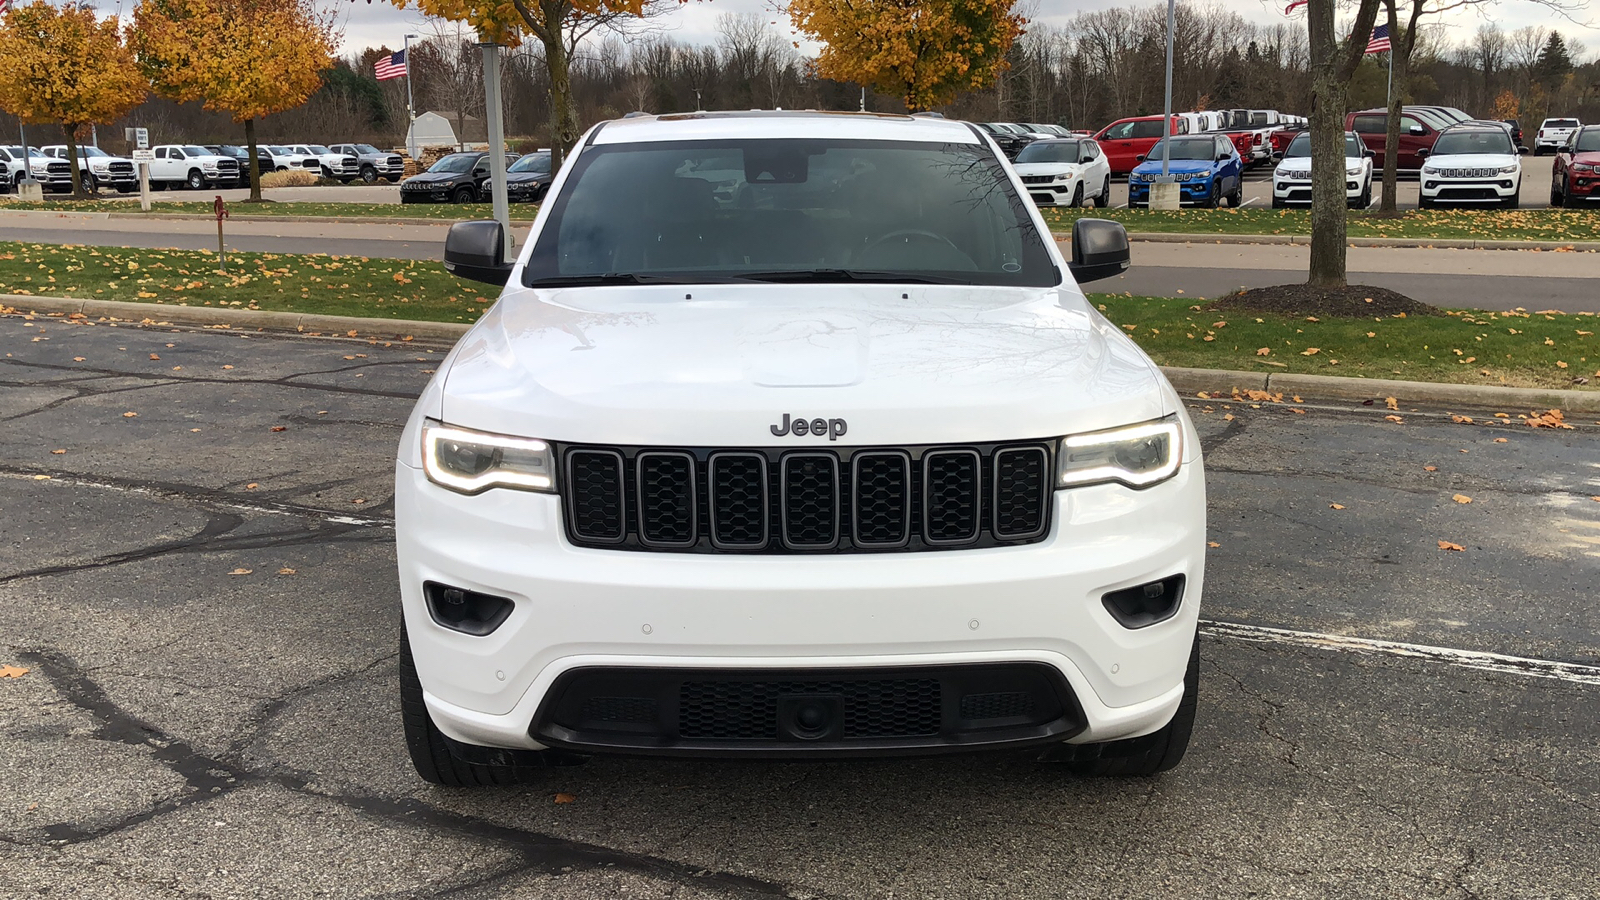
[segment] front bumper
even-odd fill
[[[1492,178],[1447,178],[1424,173],[1420,177],[1420,195],[1428,200],[1447,203],[1454,202],[1465,203],[1499,201],[1515,196],[1519,190],[1518,177],[1514,175],[1497,176]]]
[[[1195,205],[1212,199],[1212,182],[1208,181],[1180,182],[1180,205]],[[1137,183],[1129,182],[1129,206],[1149,205],[1150,183]]]
[[[552,745],[604,749],[606,745],[555,716],[556,688],[569,673],[602,669],[657,673],[659,685],[683,670],[713,670],[772,678],[781,673],[809,673],[830,681],[906,668],[1037,664],[1062,683],[1062,715],[986,741],[979,738],[899,741],[872,750],[928,753],[978,744],[1105,740],[1150,733],[1169,721],[1179,702],[1202,593],[1205,523],[1203,474],[1193,462],[1171,480],[1141,492],[1105,484],[1055,492],[1052,533],[1041,543],[1015,547],[906,553],[752,556],[583,549],[567,543],[557,496],[497,489],[470,498],[437,488],[418,470],[397,464],[396,539],[403,608],[428,710],[439,728],[454,740],[485,746],[535,749]],[[502,625],[481,638],[440,626],[429,613],[422,585],[429,581],[510,598],[516,605]],[[1172,618],[1137,630],[1120,626],[1100,601],[1105,593],[1177,574],[1188,579],[1181,603]],[[655,752],[738,752],[672,737]]]
[[[1077,177],[1067,181],[1039,183],[1023,183],[1030,197],[1037,206],[1070,206],[1076,188],[1082,182]]]
[[[1304,204],[1309,205],[1312,201],[1312,183],[1311,179],[1287,179],[1274,175],[1273,197],[1280,202],[1290,204]],[[1346,185],[1347,200],[1355,200],[1360,198],[1363,191],[1364,183],[1360,178],[1347,176]]]

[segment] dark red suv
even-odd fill
[[[1442,127],[1437,119],[1421,111],[1403,107],[1397,158],[1397,169],[1415,171],[1422,169],[1424,155],[1417,151],[1431,150]],[[1367,147],[1373,151],[1379,161],[1383,159],[1387,134],[1387,111],[1383,109],[1373,109],[1347,114],[1346,130],[1356,132]]]
[[[1550,205],[1554,207],[1583,208],[1595,201],[1600,201],[1600,125],[1582,126],[1574,131],[1566,144],[1557,148],[1553,169]]]

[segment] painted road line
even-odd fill
[[[1416,659],[1467,669],[1550,679],[1579,684],[1600,686],[1600,666],[1557,662],[1493,653],[1301,631],[1207,620],[1201,622],[1202,632],[1212,637],[1335,651],[1374,654]]]

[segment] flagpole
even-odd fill
[[[414,157],[416,156],[416,149],[412,147],[412,132],[415,120],[414,105],[412,90],[412,85],[409,74],[410,68],[409,41],[414,35],[405,34],[403,40],[403,48],[405,63],[405,76],[407,91],[408,124],[405,138],[408,154]]]

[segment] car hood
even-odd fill
[[[1572,155],[1572,162],[1595,165],[1600,165],[1600,151],[1584,151]]]
[[[1209,172],[1215,166],[1215,162],[1199,160],[1173,160],[1168,165],[1168,171],[1172,173],[1186,173]],[[1141,162],[1133,171],[1139,174],[1160,174],[1162,169],[1161,160]]]
[[[445,183],[461,179],[465,177],[463,173],[445,173],[423,172],[406,179],[407,182],[422,183]]]
[[[1483,154],[1462,154],[1430,155],[1425,161],[1428,166],[1440,168],[1496,168],[1517,165],[1521,165],[1519,156],[1507,154]]]
[[[1014,164],[1014,168],[1019,176],[1024,176],[1076,174],[1078,168],[1077,164],[1056,162],[1043,162],[1039,163],[1030,163]]]
[[[507,172],[506,179],[508,184],[523,184],[547,182],[551,180],[551,175],[547,174],[533,173],[513,173]]]
[[[441,413],[453,425],[560,441],[701,446],[786,446],[816,441],[771,433],[784,416],[846,419],[850,444],[906,444],[1039,438],[1153,419],[1175,412],[1177,401],[1157,369],[1123,333],[1090,308],[1075,288],[831,285],[725,285],[612,287],[553,290],[511,289],[460,342],[444,379]]]

